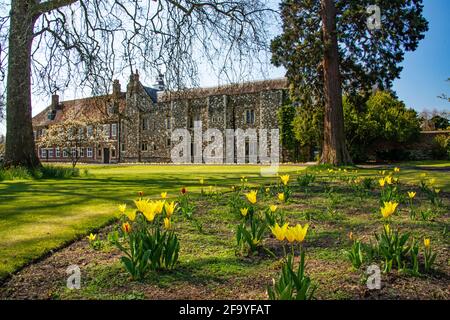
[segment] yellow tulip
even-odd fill
[[[380,178],[382,179],[379,179],[379,183],[381,187],[384,187],[386,182],[384,178]]]
[[[156,214],[161,214],[164,208],[164,206],[166,203],[166,201],[157,201],[154,203]]]
[[[286,238],[286,234],[288,227],[288,223],[284,224],[281,228],[277,222],[274,227],[270,227],[271,230],[273,234],[276,238],[277,240],[282,241]]]
[[[431,240],[429,238],[425,238],[424,241],[424,246],[427,248],[429,248],[431,243]]]
[[[281,201],[285,201],[285,197],[284,193],[279,193],[278,195],[278,199]]]
[[[288,184],[290,177],[289,175],[282,175],[284,176],[280,176],[280,178],[283,184],[286,185]]]
[[[199,181],[202,186],[204,184],[204,180],[202,177]]]
[[[436,194],[439,194],[441,190],[440,189],[436,189],[434,190]]]
[[[295,233],[294,228],[288,228],[285,234],[286,235],[286,239],[287,239],[289,243],[294,243],[292,242],[296,241],[296,237]]]
[[[269,207],[271,212],[274,213],[277,209],[278,207],[275,205],[270,205],[270,207]]]
[[[266,188],[265,191],[267,193],[271,192],[270,191],[270,188]]]
[[[383,217],[386,218],[390,217],[391,215],[395,213],[396,209],[397,209],[398,203],[390,201],[388,202],[384,202],[384,207],[380,209]]]
[[[169,218],[165,218],[164,221],[164,225],[165,229],[169,230],[170,228],[171,230],[171,222]]]
[[[91,232],[89,236],[87,236],[87,237],[89,241],[90,242],[95,241],[96,237],[96,235],[93,235]]]
[[[429,184],[430,186],[434,186],[436,182],[436,180],[437,179],[433,178],[429,180]]]
[[[248,200],[251,204],[255,204],[257,201],[257,191],[250,191],[252,192],[248,193],[245,195]]]
[[[248,213],[248,208],[241,208],[240,211],[243,216],[246,217]]]
[[[141,212],[145,212],[143,211],[147,208],[149,201],[148,199],[144,200],[143,199],[139,199],[139,200],[136,201],[136,199],[134,202],[138,211]]]
[[[384,227],[385,230],[387,234],[390,234],[391,228],[390,230],[390,225],[388,224],[387,223]]]
[[[410,199],[414,199],[416,195],[416,192],[408,192],[408,195]]]
[[[162,192],[161,194],[161,198],[164,199],[168,198],[167,197],[167,192]]]
[[[165,209],[167,217],[169,217],[170,218],[173,214],[176,208],[177,204],[174,202],[170,203],[166,203],[165,205]]]
[[[130,221],[134,221],[136,218],[136,211],[134,210],[130,211],[125,213],[128,218]]]
[[[300,224],[298,224],[293,228],[292,229],[294,234],[295,240],[299,242],[303,242],[307,234],[307,233],[309,226],[307,223],[303,228]]]
[[[353,240],[353,232],[349,232],[348,236],[350,240]]]
[[[120,205],[118,206],[120,213],[124,214],[126,210],[127,205],[125,204]]]
[[[398,173],[399,171],[400,173],[400,168],[396,167],[394,168],[394,172]]]
[[[393,180],[392,176],[386,176],[385,178],[385,182],[389,185],[392,185],[393,184]]]
[[[153,222],[157,213],[156,212],[156,205],[154,202],[150,202],[152,203],[149,203],[143,212],[142,212],[145,217],[149,222]]]

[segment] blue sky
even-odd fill
[[[415,109],[419,111],[426,109],[430,110],[434,109],[450,111],[450,103],[436,97],[444,92],[450,95],[450,82],[444,81],[450,77],[450,0],[424,0],[424,14],[429,23],[429,30],[426,35],[424,40],[421,41],[418,48],[415,52],[408,52],[402,65],[404,68],[401,74],[401,78],[394,82],[394,89],[407,106]]]
[[[445,82],[450,75],[450,0],[424,0],[424,14],[429,23],[429,30],[416,51],[406,53],[405,59],[402,64],[403,68],[400,79],[394,81],[394,88],[400,99],[404,101],[408,107],[421,111],[425,109],[431,110],[435,109],[450,111],[450,103],[436,97],[444,92],[450,95],[450,82]],[[219,81],[206,66],[200,65],[200,85],[205,86],[212,86],[217,85]],[[263,72],[256,71],[251,77],[255,79],[268,78],[278,78],[284,75],[284,69],[270,66]],[[33,95],[33,116],[44,109],[50,102],[50,97],[39,97]],[[60,93],[62,101],[81,97],[75,89]],[[121,79],[122,89],[126,86],[127,74]],[[0,123],[0,133],[5,133],[5,125]],[[143,79],[147,85],[152,84],[153,79]],[[274,30],[274,34],[279,31]]]

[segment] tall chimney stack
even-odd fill
[[[56,110],[59,104],[59,95],[55,94],[53,94],[52,97],[51,105],[52,109]]]
[[[114,80],[113,85],[113,95],[114,97],[118,97],[120,95],[121,91],[121,86],[119,80]]]

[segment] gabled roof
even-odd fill
[[[111,118],[111,116],[108,112],[108,108],[113,104],[114,100],[113,95],[105,95],[103,96],[93,97],[68,101],[60,102],[56,110],[55,118],[51,121],[48,117],[48,113],[53,109],[51,105],[38,114],[32,119],[33,126],[37,127],[42,126],[46,126],[62,122],[68,119],[74,115],[82,115],[89,119],[96,121]],[[118,104],[119,112],[124,112],[126,105],[125,94],[121,93],[119,98],[115,100]]]

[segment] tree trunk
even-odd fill
[[[322,152],[321,163],[327,164],[340,165],[351,164],[352,162],[346,146],[344,127],[344,122],[342,100],[342,93],[341,80],[339,66],[339,56],[336,29],[336,8],[333,0],[321,0],[321,11],[323,28],[324,52],[323,66],[324,72],[325,115],[324,118],[324,142]]]
[[[36,153],[32,124],[31,93],[31,54],[34,24],[36,20],[31,11],[31,6],[37,2],[31,0],[13,0],[11,4],[11,8],[8,63],[6,116],[7,124],[5,159],[5,165],[10,166],[22,166],[33,168],[40,166],[40,162]]]

